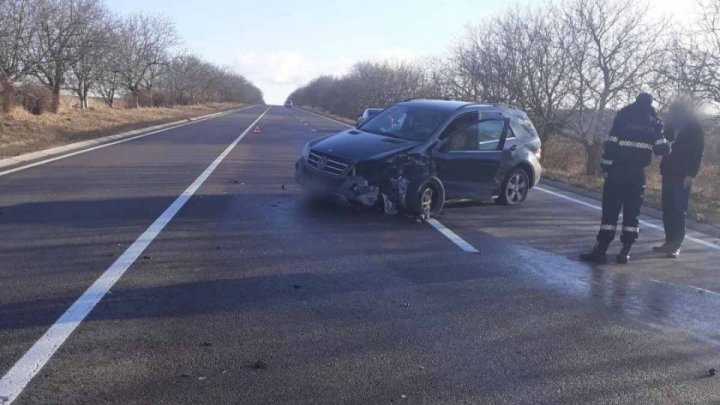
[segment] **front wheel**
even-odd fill
[[[521,204],[527,197],[530,187],[530,182],[529,177],[526,171],[520,168],[516,168],[508,175],[504,181],[497,201],[499,204],[512,206]]]
[[[445,200],[445,190],[440,180],[435,177],[431,177],[423,181],[410,184],[407,191],[407,208],[410,214],[429,218],[440,213],[443,208]]]

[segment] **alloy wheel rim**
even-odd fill
[[[527,190],[527,184],[524,178],[521,174],[517,173],[512,175],[508,183],[506,191],[507,200],[512,203],[517,203],[522,201]]]
[[[424,190],[422,196],[421,201],[421,205],[423,212],[425,215],[429,215],[431,212],[432,206],[433,192],[432,188],[428,188]]]

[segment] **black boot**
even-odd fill
[[[629,263],[632,246],[632,244],[624,244],[620,252],[617,256],[615,261],[619,264],[625,264]]]
[[[580,259],[585,262],[600,264],[608,264],[607,254],[607,250],[609,246],[609,242],[602,241],[598,241],[595,245],[592,251],[588,253],[584,253],[580,255]]]

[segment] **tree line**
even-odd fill
[[[632,100],[639,91],[649,91],[663,107],[676,98],[685,98],[697,103],[720,104],[720,0],[699,0],[700,11],[696,20],[687,25],[680,25],[669,19],[655,16],[650,12],[651,2],[644,5],[635,0],[564,0],[557,3],[548,2],[533,6],[514,6],[477,24],[466,26],[462,38],[449,46],[445,54],[413,62],[364,62],[356,64],[345,75],[319,77],[292,93],[289,98],[298,104],[316,106],[342,116],[354,117],[366,107],[383,107],[408,98],[426,97],[509,104],[523,109],[531,115],[544,142],[553,136],[565,137],[582,144],[587,154],[586,173],[597,174],[603,143],[616,109]]]
[[[161,16],[149,16],[138,14],[119,16],[110,12],[101,0],[0,0],[0,98],[5,114],[12,109],[19,92],[27,88],[41,88],[51,96],[49,111],[58,112],[61,92],[68,91],[75,95],[81,108],[87,108],[89,96],[100,96],[108,106],[113,107],[117,98],[122,96],[131,107],[184,105],[214,101],[263,103],[262,92],[241,75],[208,62],[188,52],[174,52],[181,42],[173,22]]]

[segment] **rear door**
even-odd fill
[[[483,200],[488,200],[492,198],[493,191],[497,188],[496,179],[499,169],[504,157],[503,147],[509,131],[509,119],[497,114],[489,114],[485,113],[481,116],[475,112],[468,114],[464,114],[455,119],[443,132],[440,141],[433,151],[433,157],[436,164],[438,176],[445,186],[448,198],[467,198]]]

